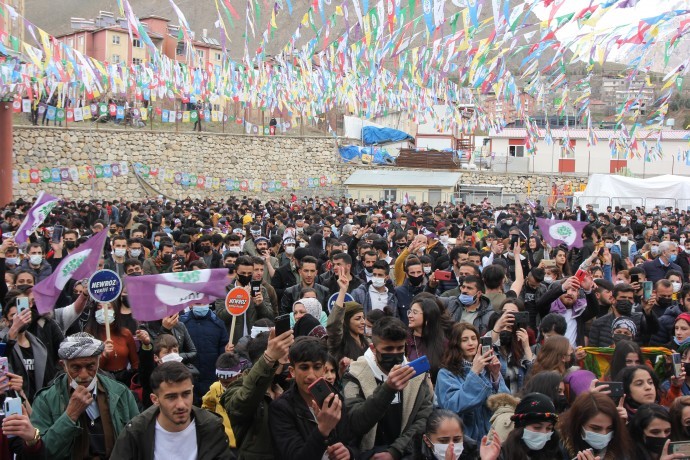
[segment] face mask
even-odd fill
[[[511,331],[501,331],[499,334],[499,338],[501,346],[507,346],[511,345],[513,336]]]
[[[126,254],[126,249],[122,248],[118,248],[113,250],[113,255],[120,258],[125,256]]]
[[[650,248],[650,252],[653,256],[657,256],[659,254],[659,250],[658,246],[653,246]]]
[[[649,227],[651,227],[653,223],[653,221],[646,221],[646,225]]]
[[[623,316],[630,316],[632,311],[632,304],[630,301],[626,300],[619,300],[615,305],[615,307],[618,313]]]
[[[210,310],[210,309],[209,305],[197,305],[192,307],[193,314],[197,317],[201,318],[206,316]]]
[[[590,431],[585,430],[583,429],[582,439],[594,449],[597,450],[601,450],[607,447],[613,437],[613,431],[607,434],[602,434]]]
[[[103,309],[102,309],[95,311],[95,318],[98,324],[103,325],[105,324],[105,313]],[[114,317],[114,313],[112,310],[108,312],[108,323],[111,324],[113,323],[115,319]]]
[[[670,298],[660,298],[662,297],[658,298],[657,299],[656,303],[661,307],[668,308],[672,303],[672,299]]]
[[[465,306],[469,306],[474,304],[475,302],[475,297],[467,294],[460,294],[458,297],[459,302],[463,305]]]
[[[626,236],[622,236],[621,235],[620,240],[622,243],[626,243],[628,241],[628,237]]]
[[[293,255],[295,251],[295,247],[293,246],[286,246],[285,249],[285,253],[288,255]]]
[[[682,286],[682,283],[678,282],[672,282],[673,292],[675,293],[679,292]]]
[[[307,242],[302,241],[302,242],[299,243],[299,245],[302,249],[303,248],[307,246]]]
[[[29,258],[30,264],[35,265],[39,265],[41,264],[43,260],[43,256],[41,255],[31,255]]]
[[[249,284],[252,279],[253,276],[251,275],[243,275],[237,274],[237,279],[239,283],[243,286],[245,286]]]
[[[680,245],[684,245],[684,244],[686,240],[686,238],[685,237],[681,237],[680,239],[679,237],[679,241]]]
[[[134,258],[138,258],[141,254],[142,251],[139,249],[134,249],[130,251],[130,255]]]
[[[684,249],[684,252],[689,255],[690,255],[690,249],[686,249],[688,248]]]
[[[428,246],[421,246],[418,250],[418,252],[424,253],[426,251],[427,247]]]
[[[545,445],[551,438],[553,434],[553,431],[546,433],[530,431],[526,427],[523,431],[522,439],[525,444],[530,450],[537,451],[541,450]]]
[[[439,240],[443,243],[447,243],[449,239],[449,236],[447,235],[441,235],[439,238]]]
[[[437,460],[445,460],[447,451],[449,446],[449,444],[432,443],[433,447],[433,451],[435,456]],[[454,458],[459,459],[463,451],[464,447],[463,443],[455,443],[453,447]]]
[[[554,404],[557,412],[560,413],[564,412],[567,408],[568,404],[568,401],[565,395],[558,395],[554,401]]]
[[[401,220],[400,223],[403,227],[404,226],[407,224],[407,221],[405,220]]]
[[[670,230],[669,229],[668,227],[662,227],[662,232],[666,233]]]
[[[616,344],[624,340],[631,340],[633,339],[629,336],[625,334],[616,333],[615,335],[614,333],[612,339],[614,344]]]
[[[683,367],[686,373],[686,374],[690,375],[690,363],[683,363]]]
[[[431,273],[431,267],[423,267],[423,269],[424,273],[428,275],[429,274]]]
[[[157,249],[159,249],[160,245],[160,241],[154,241],[154,247]]]
[[[553,278],[551,277],[544,277],[544,280],[543,281],[547,284],[551,284],[553,282]]]
[[[505,221],[506,225],[510,225],[508,226],[512,225],[513,221],[510,219],[509,219]]]
[[[372,335],[372,328],[365,326],[364,336],[365,335],[367,337],[371,337]]]
[[[210,246],[203,246],[202,249],[204,253],[210,253],[212,251],[212,247]]]
[[[673,339],[674,343],[679,346],[682,345],[689,343],[690,343],[690,337],[685,338],[683,341],[678,341],[678,340],[674,335]]]
[[[13,258],[6,258],[5,261],[6,265],[18,265],[19,263],[19,258],[15,257]]]
[[[92,393],[97,384],[97,378],[95,375],[94,377],[86,388],[90,394],[91,393]],[[70,387],[75,390],[80,386],[75,380],[70,378]]]
[[[240,253],[240,248],[237,246],[231,246],[227,249],[229,253],[238,254]]]
[[[380,288],[384,286],[385,284],[385,278],[377,277],[373,277],[371,281],[372,281],[372,286],[376,288]]]
[[[674,253],[670,255],[669,259],[671,263],[674,263],[677,259],[677,255],[678,254]]]
[[[64,244],[66,248],[66,249],[70,250],[76,248],[76,241],[65,241]]]
[[[353,219],[349,218],[351,219],[348,219],[348,223],[351,224],[353,224]]]
[[[643,443],[646,449],[652,453],[659,455],[661,454],[667,441],[670,438],[662,437],[656,437],[644,436],[644,441]]]
[[[409,276],[408,274],[408,279],[411,285],[416,287],[421,285],[424,279],[424,275],[414,276]]]
[[[379,367],[385,372],[387,373],[396,365],[402,364],[404,357],[404,353],[380,353],[377,359]]]
[[[304,232],[304,228],[296,228],[296,232],[299,234],[303,233]]]
[[[167,264],[171,262],[172,258],[172,254],[166,254],[162,256],[162,259],[163,263]]]
[[[613,243],[605,243],[605,247],[608,249],[611,249],[613,245]]]

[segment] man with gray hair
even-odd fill
[[[53,460],[64,459],[109,458],[118,435],[129,421],[139,413],[135,400],[129,389],[115,380],[102,375],[98,375],[99,359],[104,350],[104,343],[87,333],[79,333],[67,337],[60,345],[58,355],[66,373],[55,379],[52,384],[39,392],[34,400],[31,422],[39,431],[38,441],[26,449],[31,451],[44,449],[47,456]]]
[[[675,263],[677,256],[677,244],[672,241],[664,241],[659,244],[659,255],[654,259],[643,264],[643,268],[645,272],[647,280],[655,283],[659,280],[665,278],[667,272],[671,270],[675,270],[682,273],[681,267]]]

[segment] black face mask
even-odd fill
[[[170,263],[172,259],[172,254],[164,254],[162,257],[162,261],[166,264]]]
[[[225,264],[225,268],[227,268],[229,273],[233,273],[235,270],[236,269],[236,265],[233,263],[227,263],[229,264]]]
[[[685,371],[687,375],[690,375],[690,363],[683,363],[683,366]]]
[[[66,248],[66,249],[70,250],[76,248],[76,241],[65,241],[64,244]]]
[[[210,246],[203,246],[202,249],[204,253],[210,253],[212,251],[212,247]]]
[[[282,373],[274,375],[273,380],[273,382],[281,387],[281,388],[286,389],[288,386],[288,382],[290,375],[288,367],[285,365],[283,365]]]
[[[121,302],[125,307],[129,307],[130,305],[129,306],[128,296],[121,296]]]
[[[402,364],[404,357],[404,353],[379,353],[377,359],[379,367],[385,372],[388,373],[396,365]]]
[[[565,411],[567,409],[568,405],[568,401],[565,395],[558,395],[555,400],[554,402],[555,408],[557,413],[561,413]]]
[[[671,306],[673,301],[672,300],[671,298],[657,298],[656,303],[661,307],[667,308]]]
[[[624,340],[631,340],[633,339],[629,336],[624,334],[613,334],[613,343],[616,344]]]
[[[411,276],[408,275],[408,279],[411,285],[415,287],[420,286],[422,283],[424,279],[424,275],[414,276],[415,277]]]
[[[669,438],[663,437],[654,437],[644,436],[644,443],[643,441],[645,447],[649,452],[657,454],[661,454],[666,443]]]
[[[632,306],[633,306],[631,302],[627,300],[621,300],[616,302],[615,306],[616,310],[620,315],[625,316],[631,316],[632,310]]]
[[[510,346],[512,342],[513,337],[511,331],[501,331],[499,334],[499,338],[501,346]]]
[[[252,275],[243,275],[237,274],[237,279],[240,284],[240,285],[245,286],[249,284],[253,277]]]

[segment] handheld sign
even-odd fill
[[[237,317],[245,313],[249,307],[250,301],[249,293],[244,289],[239,287],[235,287],[228,292],[225,301],[226,310],[233,316],[230,331],[230,342],[232,342],[234,335],[234,331]]]
[[[88,284],[88,291],[91,298],[97,302],[102,303],[112,302],[120,295],[122,288],[122,282],[117,273],[111,270],[104,269],[96,271],[89,279]]]
[[[329,313],[332,312],[336,300],[339,294],[340,293],[336,292],[329,299],[327,305]],[[345,294],[344,302],[347,302],[354,301],[354,298],[348,293]]]

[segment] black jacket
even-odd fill
[[[594,320],[591,325],[589,333],[589,346],[598,347],[610,347],[613,342],[613,335],[611,329],[612,324],[615,318],[614,313],[609,313]],[[654,314],[650,312],[648,316],[641,312],[632,312],[631,317],[637,328],[636,342],[641,345],[649,343],[650,337],[656,334],[659,329],[659,322]],[[671,338],[667,336],[666,340],[659,343],[666,343]]]
[[[285,290],[288,288],[297,284],[297,279],[292,270],[291,263],[289,262],[280,266],[275,272],[271,280],[271,284],[274,288],[279,302],[281,301]]]
[[[342,416],[336,427],[328,437],[323,437],[318,430],[317,422],[294,384],[291,388],[284,392],[282,396],[271,404],[269,408],[269,424],[276,458],[288,460],[321,460],[328,446],[342,442],[350,451],[351,457],[355,457],[354,439],[347,427],[347,415],[344,405],[341,410]]]
[[[153,460],[154,455],[156,419],[159,413],[159,406],[152,406],[141,414],[133,418],[125,427],[118,438],[111,454],[111,458],[121,460]],[[196,426],[198,458],[206,460],[226,460],[235,458],[230,450],[222,419],[218,414],[196,407],[192,407],[192,414]],[[170,451],[170,459],[175,458],[175,453]]]

